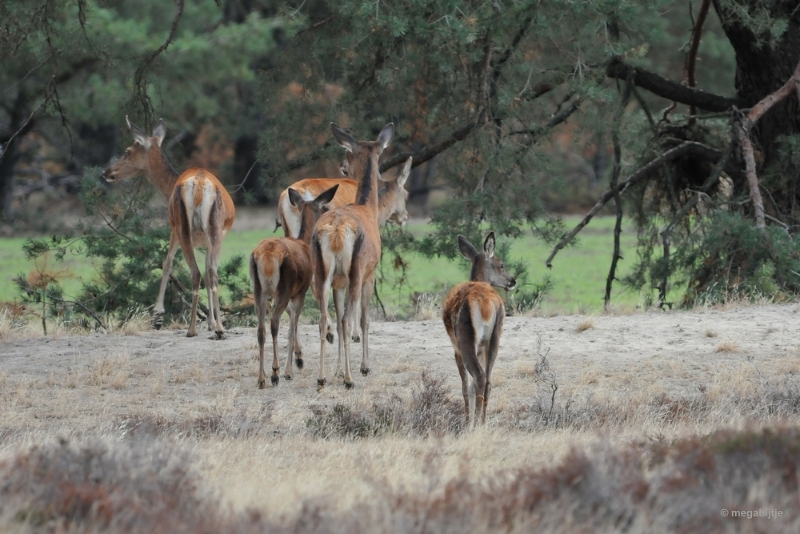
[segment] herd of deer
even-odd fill
[[[273,348],[271,384],[279,383],[278,328],[283,311],[289,310],[288,358],[283,378],[292,379],[292,354],[299,369],[303,367],[302,351],[296,329],[309,286],[320,307],[320,358],[318,387],[325,386],[325,342],[334,342],[328,310],[329,293],[333,289],[339,362],[344,355],[344,385],[349,389],[354,386],[350,370],[350,341],[362,341],[361,374],[369,374],[369,307],[374,286],[375,270],[382,254],[379,225],[389,220],[403,225],[408,217],[405,206],[408,194],[404,187],[412,165],[409,157],[396,179],[386,179],[379,174],[378,158],[393,139],[394,125],[385,125],[375,141],[358,141],[335,124],[330,124],[335,140],[347,151],[342,171],[353,179],[308,179],[297,182],[280,194],[279,217],[286,237],[261,240],[251,255],[249,267],[258,322],[259,365],[258,388],[266,387],[264,364],[265,324],[269,300],[273,303],[270,325]],[[191,168],[178,175],[160,148],[167,130],[163,120],[158,121],[150,137],[125,118],[135,141],[102,175],[108,182],[143,175],[158,188],[168,202],[171,236],[153,319],[159,327],[163,319],[165,293],[175,255],[179,245],[190,269],[192,280],[192,305],[187,337],[196,336],[197,308],[201,277],[193,249],[206,249],[205,284],[208,294],[208,329],[223,339],[219,300],[217,273],[222,240],[233,224],[236,208],[226,189],[213,174],[203,168]],[[474,400],[475,422],[484,422],[491,386],[491,372],[497,354],[505,312],[503,301],[491,286],[512,290],[516,280],[505,271],[503,262],[494,256],[495,238],[490,232],[480,252],[464,237],[458,236],[459,251],[472,263],[470,281],[454,286],[443,302],[443,320],[454,349],[464,397],[467,424],[470,420],[470,376]]]

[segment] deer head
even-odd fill
[[[327,206],[333,199],[340,185],[336,184],[313,199],[309,200],[305,200],[301,194],[292,188],[288,189],[289,200],[292,205],[297,208],[301,215],[301,221],[300,232],[298,238],[303,241],[310,242],[312,231],[317,219],[326,211]]]
[[[387,220],[401,226],[405,225],[408,219],[408,214],[406,206],[408,198],[408,192],[404,186],[410,174],[412,162],[412,157],[409,157],[404,164],[399,174],[394,178],[386,178],[379,176],[381,183],[378,194],[379,198],[379,209],[381,214],[386,214]]]
[[[493,286],[508,290],[513,290],[516,284],[515,279],[508,273],[504,270],[504,262],[500,259],[494,256],[495,246],[495,239],[494,232],[490,232],[485,240],[483,248],[483,252],[479,252],[465,237],[458,235],[458,241],[459,249],[463,256],[470,260],[472,267],[470,277],[470,281],[475,281],[486,282]]]
[[[135,141],[125,151],[122,157],[106,168],[102,175],[105,180],[112,183],[119,180],[144,175],[149,179],[152,174],[153,155],[161,159],[161,152],[160,148],[166,133],[166,127],[163,119],[159,119],[154,128],[151,136],[147,136],[140,128],[131,122],[126,115],[126,121]]]

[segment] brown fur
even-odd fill
[[[468,374],[472,377],[472,386],[475,396],[475,421],[484,424],[491,387],[491,373],[498,351],[505,311],[503,301],[491,285],[513,290],[516,281],[505,272],[503,262],[494,256],[494,234],[490,233],[484,245],[484,252],[480,253],[462,236],[458,237],[460,251],[473,263],[469,281],[458,285],[451,290],[443,301],[442,314],[444,325],[455,351],[455,359],[462,382],[462,392],[465,403],[465,416],[468,425],[470,420]],[[481,317],[476,317],[476,310]]]
[[[192,306],[187,337],[196,336],[196,316],[201,276],[194,254],[194,248],[206,247],[206,267],[205,276],[209,303],[208,330],[215,330],[218,338],[223,337],[218,290],[217,270],[223,237],[232,226],[235,218],[235,206],[228,192],[213,174],[203,168],[190,168],[179,176],[168,162],[160,147],[166,133],[165,123],[160,118],[150,137],[129,121],[127,121],[135,140],[122,157],[106,169],[102,176],[110,182],[142,175],[155,185],[168,201],[171,234],[168,254],[163,265],[162,281],[154,312],[156,326],[160,326],[164,311],[164,296],[175,253],[180,245],[192,275]],[[191,226],[195,214],[204,203],[210,204],[208,219],[198,228]],[[187,206],[181,192],[188,187],[193,187],[192,201],[195,206]],[[205,199],[205,191],[207,185],[211,185],[213,198]]]
[[[353,387],[349,361],[350,334],[357,307],[361,310],[362,352],[361,374],[369,374],[369,308],[374,282],[374,272],[381,256],[381,243],[378,222],[378,157],[389,142],[393,134],[393,126],[388,125],[381,132],[376,142],[359,142],[333,124],[332,129],[337,141],[348,150],[352,157],[348,156],[349,164],[358,183],[356,198],[357,203],[337,208],[323,215],[317,223],[312,240],[312,259],[314,270],[314,293],[322,311],[327,308],[329,290],[333,287],[339,338],[339,356],[344,355],[344,381],[347,388]],[[326,314],[320,313],[320,370],[318,380],[319,387],[325,383],[324,358],[327,329]]]
[[[302,222],[302,233],[299,239],[287,237],[262,240],[255,248],[250,259],[250,274],[254,289],[254,301],[258,322],[259,364],[258,388],[264,388],[266,384],[264,366],[265,323],[268,301],[272,300],[274,304],[270,323],[273,346],[272,384],[277,385],[279,381],[278,370],[277,338],[280,318],[288,306],[290,316],[289,339],[289,355],[284,375],[287,380],[292,378],[292,354],[294,353],[298,367],[303,367],[302,351],[297,334],[297,324],[304,305],[304,299],[312,277],[311,255],[309,245],[315,222],[321,213],[323,206],[335,195],[338,185],[320,194],[314,201],[305,202],[298,195],[294,198],[301,210]],[[279,272],[274,272],[277,265]]]

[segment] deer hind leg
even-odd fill
[[[294,353],[296,366],[301,370],[304,366],[304,362],[302,356],[302,349],[297,332],[298,321],[304,305],[305,293],[303,292],[291,300],[288,308],[290,316],[289,334],[288,341],[288,352],[287,363],[285,369],[284,377],[287,381],[292,379],[292,357]]]
[[[208,246],[206,254],[206,281],[209,297],[208,303],[209,311],[209,331],[214,330],[218,339],[224,338],[220,309],[218,285],[218,266],[221,249],[222,233],[222,217],[219,194],[217,194],[208,218]]]
[[[264,389],[266,386],[265,378],[266,378],[264,367],[264,349],[266,333],[265,323],[267,308],[267,296],[259,291],[254,293],[255,301],[255,305],[258,321],[258,327],[257,334],[259,349],[259,371],[257,383],[259,389]]]
[[[349,372],[349,364],[346,370],[343,366],[342,360],[345,348],[345,342],[346,338],[344,326],[344,320],[346,307],[345,296],[345,288],[338,288],[333,290],[335,314],[337,319],[336,323],[337,329],[338,352],[336,370],[335,376],[344,378],[346,382]]]
[[[356,317],[360,316],[360,327],[363,338],[362,341],[362,361],[360,371],[363,376],[367,376],[370,372],[369,359],[369,329],[370,315],[369,317],[370,304],[374,288],[374,274],[364,281],[361,289],[360,306],[354,310]],[[354,341],[357,335],[353,335]]]
[[[334,340],[333,332],[331,331],[333,322],[332,322],[329,314],[327,308],[326,308],[320,312],[322,313],[324,312],[326,319],[326,340],[332,344]],[[315,283],[313,277],[312,279],[311,287],[313,296],[318,303],[320,302],[319,296],[317,293],[317,287]]]
[[[202,276],[197,264],[194,252],[191,242],[181,239],[181,248],[185,259],[190,269],[192,282],[192,301],[189,325],[188,328],[187,337],[195,337],[197,334],[196,329],[197,309],[200,285]]]
[[[488,348],[486,356],[486,381],[484,397],[483,422],[485,424],[486,409],[488,405],[489,398],[491,391],[491,375],[494,363],[496,359],[499,347],[499,342],[502,332],[502,327],[504,315],[504,310],[500,310],[496,318],[494,327],[488,344]]]
[[[316,257],[318,258],[315,268],[314,282],[316,289],[315,293],[320,310],[319,335],[320,333],[320,358],[319,373],[317,381],[318,387],[323,387],[326,382],[324,362],[325,364],[325,351],[327,338],[326,334],[329,333],[327,319],[327,308],[333,274],[333,269],[330,273],[326,273],[324,262],[321,256],[319,249],[317,249]]]
[[[477,423],[483,408],[485,397],[486,376],[479,360],[477,351],[475,329],[471,319],[470,306],[467,301],[461,307],[455,327],[455,336],[458,342],[458,350],[461,354],[463,363],[472,378],[472,390],[475,396],[475,422]]]
[[[159,292],[155,306],[152,321],[154,328],[159,329],[163,326],[163,318],[165,311],[164,300],[165,294],[175,255],[179,246],[179,239],[175,232],[171,232],[168,253],[162,267],[163,273]]]
[[[277,386],[279,381],[278,339],[279,327],[281,317],[285,311],[289,303],[288,295],[284,294],[279,294],[275,300],[270,323],[273,346],[273,358],[271,382],[273,386]],[[291,352],[289,358],[289,365],[291,365]]]
[[[462,393],[465,404],[465,413],[466,425],[468,428],[470,421],[470,414],[469,391],[468,385],[469,379],[466,368],[465,368],[461,354],[456,345],[455,350],[455,359],[461,380],[462,384]]]

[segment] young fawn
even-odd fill
[[[472,264],[470,280],[454,287],[444,299],[442,311],[443,321],[455,351],[455,357],[461,379],[467,426],[470,421],[470,407],[469,403],[470,389],[475,397],[475,421],[484,424],[491,387],[491,371],[497,355],[505,312],[503,301],[492,286],[512,290],[516,284],[515,279],[505,271],[503,261],[494,256],[495,244],[494,232],[490,232],[484,243],[483,252],[479,252],[465,237],[458,235],[459,250]],[[471,388],[468,388],[468,371],[471,378]]]
[[[258,322],[259,365],[258,388],[265,389],[264,355],[265,323],[268,300],[274,301],[270,325],[273,344],[273,357],[271,383],[276,386],[279,382],[278,344],[277,339],[280,319],[288,305],[290,317],[288,344],[289,353],[284,375],[287,380],[292,379],[292,354],[295,354],[297,367],[303,369],[302,351],[297,334],[297,324],[304,305],[305,296],[311,282],[312,274],[311,254],[309,245],[314,227],[325,206],[332,200],[339,186],[335,185],[311,200],[304,200],[301,194],[291,188],[287,191],[291,202],[301,213],[299,239],[287,237],[261,240],[250,256],[250,275],[253,285],[255,306]]]

